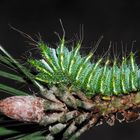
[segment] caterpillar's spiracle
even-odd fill
[[[36,75],[36,79],[43,82],[47,83],[49,85],[57,85],[57,84],[71,87],[74,89],[78,89],[86,92],[84,93],[91,97],[98,94],[105,96],[119,95],[128,94],[135,91],[139,91],[140,89],[140,70],[138,66],[135,61],[134,54],[135,53],[131,52],[130,53],[128,58],[124,57],[123,56],[121,64],[118,63],[116,58],[111,66],[110,61],[108,58],[104,64],[102,58],[92,63],[90,61],[93,54],[91,51],[87,56],[83,57],[80,54],[80,50],[81,44],[79,41],[70,51],[67,47],[63,38],[56,49],[48,47],[48,45],[47,44],[42,42],[38,43],[38,47],[39,47],[43,58],[38,60],[32,59],[29,60],[29,63],[38,70],[38,74]]]

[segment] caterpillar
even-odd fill
[[[140,90],[140,70],[138,66],[135,61],[135,56],[133,52],[131,51],[128,57],[123,57],[120,64],[117,60],[116,57],[111,65],[109,58],[106,59],[106,62],[103,62],[103,58],[101,58],[95,62],[91,62],[91,58],[94,57],[94,53],[91,51],[88,55],[83,57],[80,53],[81,43],[77,42],[75,46],[74,45],[70,51],[66,45],[65,40],[66,39],[62,38],[59,43],[58,47],[55,49],[50,47],[45,43],[41,40],[38,44],[41,53],[42,59],[30,59],[28,60],[31,65],[36,69],[37,69],[38,73],[35,78],[39,81],[46,83],[49,85],[61,85],[69,87],[73,89],[78,90],[84,91],[84,93],[88,96],[92,97],[98,94],[102,96],[114,96],[112,95],[119,96],[135,92]]]
[[[140,70],[135,59],[135,54],[131,51],[128,56],[122,57],[121,63],[116,57],[112,63],[109,56],[104,61],[104,57],[107,53],[102,57],[92,62],[92,58],[94,58],[96,49],[98,46],[102,38],[96,43],[95,50],[90,51],[88,55],[84,56],[81,55],[80,50],[82,45],[81,40],[74,45],[72,45],[72,49],[68,49],[68,46],[63,36],[56,48],[53,48],[49,46],[41,40],[36,44],[40,50],[41,58],[36,59],[32,58],[28,58],[28,61],[31,66],[37,70],[37,73],[34,73],[33,69],[29,67],[27,68],[22,65],[17,61],[0,45],[0,51],[4,54],[0,56],[0,63],[17,72],[17,76],[15,73],[10,73],[0,70],[0,76],[10,80],[14,80],[18,82],[30,84],[31,83],[39,89],[38,93],[31,95],[26,92],[1,83],[0,86],[1,91],[11,94],[13,96],[0,100],[0,112],[12,119],[23,122],[36,123],[42,127],[32,133],[18,130],[17,133],[11,131],[12,129],[5,126],[1,126],[0,136],[6,134],[10,129],[10,134],[16,134],[12,138],[29,139],[39,138],[48,140],[59,139],[59,134],[62,139],[76,140],[81,134],[90,128],[102,124],[105,120],[109,125],[113,126],[116,120],[128,122],[138,120],[139,116],[138,108],[140,107]]]

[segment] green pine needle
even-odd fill
[[[9,129],[2,127],[0,127],[0,136],[11,135],[11,134],[15,134],[20,133],[18,131]]]
[[[18,90],[12,87],[2,84],[0,84],[0,90],[4,92],[8,93],[12,95],[27,95],[29,94],[23,91],[19,90]]]
[[[12,63],[8,57],[0,55],[0,61],[4,64],[5,64],[10,67],[14,69],[15,69],[15,67]]]
[[[43,136],[41,135],[45,132],[43,131],[39,131],[29,134],[27,134],[23,137],[17,140],[45,140],[45,136]]]
[[[37,87],[41,90],[43,90],[43,86],[35,80],[35,79],[34,75],[30,73],[28,69],[23,66],[10,55],[2,46],[0,46],[0,50],[8,57],[9,60],[10,58],[10,62],[12,62],[25,76]]]
[[[0,76],[3,77],[13,80],[20,82],[21,82],[25,83],[26,81],[21,77],[14,74],[13,74],[6,72],[0,70]]]

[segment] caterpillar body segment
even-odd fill
[[[126,85],[129,85],[129,80],[128,82],[126,79],[127,75],[126,74],[126,68],[127,70],[126,62],[126,58],[122,58],[121,72],[121,85],[123,93],[127,93],[127,91],[126,87],[127,89]],[[126,83],[127,81],[128,83]]]
[[[131,73],[130,77],[131,81],[131,86],[133,91],[137,91],[138,86],[137,83],[137,77],[138,67],[135,63],[134,55],[131,51],[130,56],[131,70],[132,70]]]
[[[73,50],[73,55],[70,55],[70,59],[68,60],[71,60],[67,63],[69,63],[68,72],[70,75],[72,71],[72,67],[76,61],[77,57],[78,52],[79,54],[79,50],[81,46],[81,45],[82,44],[78,43],[74,51]],[[68,57],[68,56],[67,55],[67,57]]]
[[[60,42],[60,46],[58,47],[61,49],[58,49],[58,61],[60,66],[63,72],[65,70],[64,67],[63,62],[64,64],[64,42],[65,44],[64,36]]]
[[[86,77],[85,75],[84,83],[86,87],[87,90],[89,90],[91,86],[91,80],[92,78],[95,74],[96,70],[102,61],[102,59],[99,59],[97,63],[95,64],[91,64],[93,65],[91,69],[88,73]]]
[[[40,61],[42,60],[29,60],[29,63],[36,67],[36,69],[37,69],[42,73],[47,74],[51,76],[52,76],[51,71],[50,73],[50,68],[52,70],[49,65],[45,62],[45,64]]]
[[[85,69],[90,67],[88,62],[92,56],[94,54],[90,53],[80,65],[77,71],[75,79],[78,80],[80,75],[84,68]]]
[[[58,64],[57,59],[57,57],[55,57],[55,52],[53,48],[50,49],[47,45],[41,42],[40,44],[39,42],[39,47],[41,51],[42,56],[47,63],[56,71],[57,69]]]
[[[108,73],[107,67],[109,63],[109,60],[107,60],[103,69],[102,75],[100,81],[100,86],[99,84],[100,88],[100,93],[104,94],[105,92],[105,90],[107,86],[106,79],[108,78],[107,75],[107,71]]]
[[[93,57],[93,53],[91,52],[86,56],[82,57],[80,53],[80,49],[81,45],[80,43],[77,43],[75,47],[70,50],[65,46],[65,43],[63,39],[60,44],[56,49],[48,47],[45,43],[39,43],[39,46],[43,59],[39,60],[29,60],[30,64],[38,70],[38,74],[36,75],[36,79],[51,85],[54,84],[60,84],[65,86],[69,86],[82,91],[85,91],[86,94],[92,96],[99,94],[102,96],[110,96],[115,95],[120,96],[124,94],[128,94],[132,92],[139,91],[140,89],[140,71],[138,66],[135,61],[134,55],[135,54],[131,52],[128,58],[124,57],[123,56],[122,61],[120,65],[115,57],[113,64],[111,66],[109,58],[106,61],[104,65],[102,61],[103,58],[101,58],[95,62],[91,63],[91,57]]]

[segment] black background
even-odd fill
[[[23,31],[33,36],[39,32],[41,35],[44,41],[48,42],[51,44],[55,44],[58,40],[57,36],[54,33],[55,31],[62,34],[62,29],[59,22],[61,18],[66,32],[66,36],[68,40],[72,38],[77,32],[79,35],[80,24],[84,24],[84,39],[83,44],[84,46],[83,51],[85,52],[89,49],[87,48],[92,46],[93,42],[98,39],[102,35],[104,35],[104,38],[101,44],[105,49],[108,48],[109,41],[118,42],[118,46],[117,50],[121,52],[123,46],[119,45],[121,40],[125,43],[128,42],[128,51],[132,48],[131,45],[132,41],[136,40],[134,47],[134,51],[140,51],[139,47],[140,45],[140,5],[138,1],[132,0],[74,0],[33,0],[8,0],[0,0],[0,44],[6,48],[12,55],[18,58],[27,50],[31,48],[25,41],[27,40],[16,32],[11,29],[8,24],[10,24],[18,29]],[[125,140],[123,139],[132,140],[140,140],[140,121],[135,122],[127,124],[117,124],[111,128],[105,124],[101,126],[92,129],[81,136],[79,140],[90,139],[102,140],[100,139],[108,140]],[[99,55],[103,54],[103,48],[99,46],[98,51]]]

